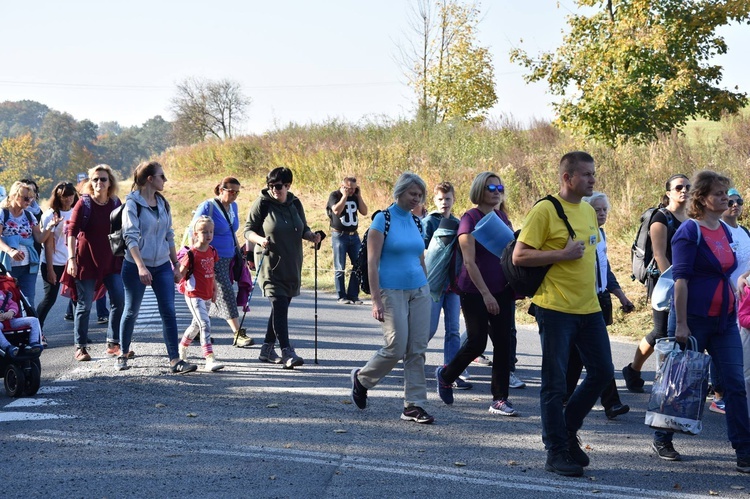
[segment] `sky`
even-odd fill
[[[336,119],[354,123],[413,116],[415,98],[399,61],[399,47],[410,41],[409,16],[414,0],[237,0],[195,1],[131,0],[124,2],[69,0],[37,0],[25,1],[0,0],[0,101],[34,100],[75,117],[95,122],[116,121],[124,126],[139,125],[158,114],[171,121],[170,102],[178,82],[190,77],[237,80],[252,102],[241,131],[257,134],[293,123],[308,124]],[[523,125],[535,119],[553,119],[552,100],[543,83],[525,84],[522,68],[509,62],[508,51],[519,45],[532,54],[553,50],[562,42],[566,17],[575,10],[574,0],[484,0],[478,42],[489,49],[493,57],[498,101],[488,116],[497,120],[509,117]],[[750,46],[750,26],[734,26],[722,30],[730,51],[715,62],[725,67],[723,86],[750,91],[750,67],[742,47]]]

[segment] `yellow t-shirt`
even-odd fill
[[[572,204],[555,195],[562,206],[570,224],[577,236],[575,241],[583,241],[585,245],[584,255],[581,259],[559,262],[552,265],[532,301],[535,305],[548,309],[571,314],[588,314],[600,311],[596,290],[596,247],[599,240],[598,225],[595,210],[587,203]],[[558,215],[553,204],[547,200],[536,204],[528,214],[518,240],[534,248],[541,250],[559,250],[566,246],[569,234],[564,222]]]

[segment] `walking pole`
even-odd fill
[[[317,231],[316,234],[320,235],[320,243],[315,244],[314,255],[314,353],[314,363],[318,365],[318,287],[318,251],[323,240],[326,236],[323,231]]]

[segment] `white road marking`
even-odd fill
[[[34,398],[19,398],[10,403],[5,406],[5,408],[14,408],[36,407],[49,406],[60,405],[59,402],[55,401],[51,399],[41,398],[36,397]]]
[[[0,422],[23,421],[49,420],[60,419],[72,419],[77,418],[74,416],[65,415],[59,414],[38,413],[24,412],[0,412]]]
[[[507,471],[499,473],[476,471],[405,462],[366,458],[341,454],[308,451],[262,446],[237,445],[225,450],[186,447],[183,440],[163,439],[146,439],[135,442],[131,436],[125,437],[110,434],[101,439],[86,437],[79,433],[53,430],[42,430],[34,434],[24,433],[13,435],[15,439],[60,445],[84,445],[105,448],[151,449],[168,451],[179,447],[182,453],[204,454],[252,459],[276,459],[280,461],[302,463],[406,476],[417,478],[495,486],[523,491],[625,499],[640,498],[673,498],[687,499],[707,496],[667,491],[650,490],[641,488],[617,486],[565,479],[529,477]]]
[[[69,392],[77,388],[76,386],[66,385],[54,385],[50,386],[42,386],[37,393],[40,394],[45,394],[62,393]]]

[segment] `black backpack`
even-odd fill
[[[110,214],[110,230],[108,236],[110,247],[114,256],[124,256],[127,248],[124,239],[122,231],[122,218],[123,212],[126,208],[127,201],[117,206]],[[165,203],[167,213],[170,214],[171,210],[170,206],[166,199],[162,195],[157,193],[156,196],[162,198]],[[137,217],[140,217],[141,209],[141,205],[135,202],[136,206]]]
[[[667,220],[668,240],[670,240],[674,234],[674,218],[671,212],[661,205],[646,210],[641,214],[639,227],[634,241],[631,247],[631,251],[632,273],[631,278],[645,284],[649,278],[654,279],[658,277],[660,273],[653,256],[652,243],[650,236],[650,226],[656,213],[660,211],[664,214]]]
[[[526,297],[533,297],[536,293],[552,264],[538,267],[528,267],[515,265],[512,261],[512,256],[521,230],[514,232],[514,239],[504,249],[500,259],[501,267],[507,282],[516,293],[518,295]],[[576,240],[576,233],[572,228],[560,203],[555,197],[549,195],[535,202],[535,204],[547,200],[553,204],[558,215],[563,221],[571,238]]]
[[[370,294],[370,287],[368,271],[368,255],[367,246],[368,236],[370,229],[368,228],[363,237],[361,245],[353,271],[358,279],[360,284],[360,288],[364,294]],[[387,236],[390,228],[390,213],[388,209],[382,210],[385,218],[384,241]],[[422,225],[420,219],[412,213],[412,217],[418,228],[421,235],[423,232]],[[382,211],[379,210],[372,214],[372,219]]]

